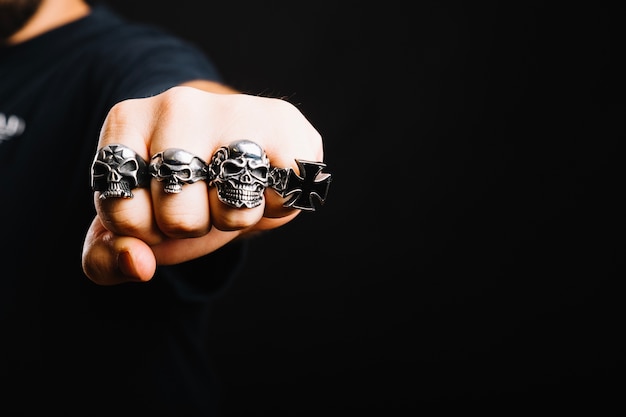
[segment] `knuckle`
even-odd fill
[[[175,216],[165,216],[158,219],[159,228],[166,236],[174,238],[182,238],[199,237],[204,235],[209,232],[210,227],[204,219],[197,215],[180,213]]]
[[[132,236],[138,236],[150,226],[148,218],[137,214],[136,211],[128,207],[122,205],[118,205],[113,209],[101,210],[100,217],[105,228],[117,234]]]
[[[220,210],[220,213],[214,217],[213,224],[216,228],[222,231],[234,231],[248,228],[258,223],[262,216],[264,208],[262,205],[253,209],[228,209]]]

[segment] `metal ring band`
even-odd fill
[[[133,150],[121,144],[111,144],[98,149],[91,167],[91,185],[94,192],[97,191],[101,193],[99,198],[103,200],[110,198],[133,198],[131,190],[136,188],[145,187],[149,184],[149,178],[147,166],[147,162]]]
[[[185,150],[177,148],[170,148],[152,155],[149,167],[150,175],[155,178],[160,182],[164,182],[164,192],[174,194],[181,192],[184,184],[190,184],[198,181],[207,179],[208,173],[208,165],[204,160]]]
[[[248,140],[237,140],[226,146],[220,147],[213,156],[209,165],[209,185],[216,185],[219,200],[228,205],[237,208],[245,207],[252,208],[259,206],[263,201],[265,188],[269,185],[269,179],[270,163],[265,151],[255,142]]]
[[[322,172],[327,165],[321,162],[318,162],[295,159],[302,177],[290,168],[281,168],[273,167],[270,173],[270,187],[276,191],[281,197],[290,197],[283,205],[285,207],[291,207],[307,211],[315,211],[316,207],[325,203],[332,177],[331,174]]]

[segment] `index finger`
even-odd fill
[[[148,186],[150,179],[147,169],[149,154],[148,144],[152,128],[152,104],[149,99],[131,99],[116,104],[109,113],[102,127],[98,143],[98,149],[92,165],[92,186],[94,190],[94,204],[99,217],[105,228],[116,234],[140,238],[150,245],[162,241],[162,235],[154,225],[152,202]]]

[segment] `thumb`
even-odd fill
[[[103,226],[97,215],[92,222],[88,231],[83,245],[82,258],[82,267],[84,272],[90,280],[99,285],[114,285],[126,282],[142,282],[149,281],[153,276],[156,270],[156,260],[151,248],[141,240],[133,237],[115,235]]]

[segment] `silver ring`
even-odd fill
[[[91,167],[91,183],[93,191],[97,191],[101,192],[99,198],[103,200],[110,198],[133,198],[131,190],[135,188],[146,187],[149,183],[149,178],[147,166],[147,162],[133,150],[121,144],[110,144],[99,149],[97,152]]]
[[[295,159],[302,177],[290,168],[284,168],[272,167],[264,150],[255,142],[248,140],[239,140],[220,148],[215,152],[209,165],[209,185],[216,185],[220,201],[237,208],[244,207],[251,208],[259,206],[262,202],[264,190],[268,187],[274,190],[282,197],[289,197],[283,206],[309,211],[315,211],[317,207],[324,204],[326,200],[331,180],[331,174],[322,171],[326,166],[325,163]]]
[[[298,165],[301,176],[297,174],[290,168],[283,168],[271,167],[269,186],[277,192],[282,197],[290,197],[283,205],[285,207],[291,207],[308,211],[316,211],[316,206],[325,204],[332,177],[329,173],[322,172],[327,165],[321,162],[317,162],[298,159],[294,160]]]
[[[269,182],[270,163],[265,151],[255,142],[248,140],[238,140],[226,146],[220,147],[213,156],[209,165],[209,185],[216,185],[219,200],[228,205],[237,208],[245,207],[252,208],[259,206],[264,198],[263,193]]]
[[[155,154],[151,159],[149,166],[150,175],[155,178],[160,182],[164,182],[164,192],[173,194],[181,192],[183,184],[190,184],[198,181],[207,179],[208,171],[208,166],[204,160],[187,151],[177,148],[170,148]]]

